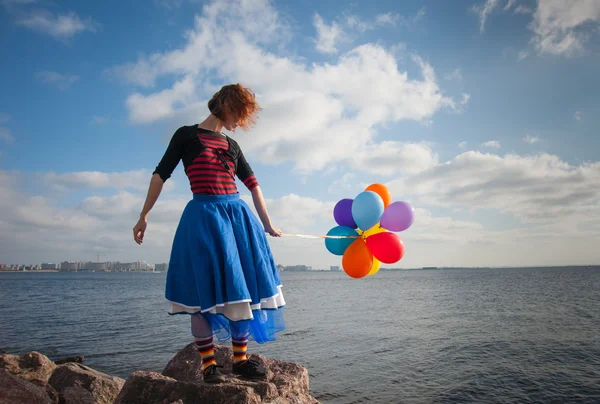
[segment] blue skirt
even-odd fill
[[[167,276],[165,296],[170,305],[169,314],[187,314],[202,315],[210,322],[215,336],[221,341],[244,336],[259,343],[275,340],[275,334],[285,329],[282,310],[285,304],[278,272],[262,225],[246,203],[237,194],[225,195],[208,195],[194,194],[193,199],[186,205],[176,231],[171,252]]]

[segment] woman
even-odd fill
[[[285,328],[282,312],[285,303],[277,270],[265,233],[278,238],[283,234],[271,224],[259,185],[238,144],[220,131],[224,128],[232,132],[239,126],[246,130],[253,123],[260,108],[252,92],[239,84],[223,86],[207,104],[211,114],[200,124],[180,127],[174,134],[163,157],[153,173],[145,203],[138,222],[133,229],[134,239],[138,244],[142,244],[147,224],[147,218],[164,185],[181,159],[194,197],[185,207],[174,237],[167,276],[165,296],[170,305],[169,314],[190,314],[192,334],[201,357],[205,382],[219,383],[226,380],[220,372],[214,357],[213,335],[223,342],[231,337],[234,354],[233,373],[250,378],[264,378],[267,371],[257,362],[246,357],[248,339],[261,343],[275,339],[275,334]],[[236,175],[251,192],[253,201],[264,228],[244,201],[240,199],[235,180]]]

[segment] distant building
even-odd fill
[[[108,269],[107,264],[106,262],[90,262],[86,264],[86,269],[93,271],[105,271]]]
[[[41,265],[41,269],[44,270],[57,270],[59,269],[59,265],[58,264],[50,263],[42,263]]]
[[[75,272],[79,270],[80,268],[80,264],[79,262],[67,261],[63,261],[60,265],[60,270],[62,271],[71,272]]]
[[[166,263],[158,263],[160,264],[155,264],[155,271],[165,272],[168,271],[168,264]]]
[[[288,266],[284,267],[283,271],[308,271],[312,270],[312,266],[302,265],[296,265],[292,266]]]
[[[338,271],[342,270],[340,268],[340,266],[330,266],[330,271]]]

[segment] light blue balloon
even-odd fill
[[[357,238],[338,238],[333,239],[325,238],[325,244],[326,248],[333,254],[342,256],[346,250]],[[329,236],[359,236],[355,229],[345,226],[338,226],[331,229],[327,234]]]
[[[361,230],[366,231],[378,223],[384,211],[384,203],[381,197],[376,193],[372,191],[364,191],[355,198],[352,205],[352,215],[355,222]]]

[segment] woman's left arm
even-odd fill
[[[273,226],[269,217],[263,195],[260,186],[256,185],[251,191],[253,202],[260,219],[267,233],[274,237],[282,237],[282,232],[278,229]]]
[[[260,187],[252,169],[246,159],[242,151],[240,149],[237,162],[236,174],[238,177],[244,184],[251,193],[254,205],[261,221],[267,233],[274,237],[282,237],[282,232],[273,226],[267,211],[266,204]]]

